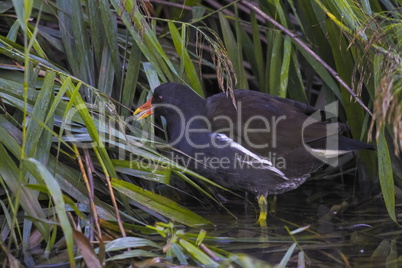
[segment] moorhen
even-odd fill
[[[333,115],[299,102],[249,90],[233,90],[233,99],[223,92],[204,99],[187,86],[175,83],[166,83],[157,87],[149,101],[137,109],[134,114],[139,114],[139,120],[153,113],[165,118],[169,144],[175,148],[174,153],[175,160],[186,167],[204,176],[229,189],[251,192],[256,194],[260,209],[259,224],[265,225],[267,213],[267,196],[279,194],[295,189],[305,182],[308,177],[331,160],[348,152],[361,149],[374,149],[373,146],[341,135],[348,127],[344,124],[330,121]]]

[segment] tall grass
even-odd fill
[[[193,236],[176,229],[176,224],[196,227],[212,225],[210,221],[156,192],[148,191],[159,184],[170,185],[171,176],[179,177],[218,203],[209,191],[194,181],[194,177],[218,187],[212,182],[170,160],[153,148],[153,125],[132,121],[132,107],[144,102],[157,85],[170,81],[187,84],[202,96],[211,84],[222,90],[248,88],[317,105],[339,99],[344,113],[343,119],[351,126],[351,135],[356,139],[375,140],[378,153],[359,155],[365,173],[359,176],[361,184],[374,184],[378,174],[385,203],[391,218],[396,221],[394,183],[399,186],[402,178],[400,152],[402,148],[401,67],[401,3],[345,0],[335,2],[327,0],[303,1],[260,1],[255,11],[244,1],[228,1],[225,7],[214,1],[184,6],[168,1],[142,1],[92,0],[50,1],[14,0],[3,2],[0,11],[0,98],[0,163],[1,247],[3,261],[17,266],[22,255],[27,266],[42,263],[25,252],[40,245],[46,257],[51,257],[64,242],[71,267],[82,257],[89,267],[100,267],[106,261],[135,258],[172,257],[172,263],[217,266],[221,261],[245,266],[250,258],[215,249],[205,250],[203,231]],[[372,116],[352,98],[340,81],[352,89],[373,114]],[[270,17],[292,33],[288,34],[268,21]],[[165,239],[166,247],[152,241],[156,234]],[[106,252],[118,251],[116,255],[106,258]],[[89,241],[98,243],[94,251]],[[166,222],[150,226],[156,220]],[[310,48],[319,58],[314,55],[305,48]],[[285,254],[283,266],[289,256]]]

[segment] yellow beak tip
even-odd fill
[[[148,101],[139,107],[139,108],[134,111],[133,115],[139,114],[139,118],[138,116],[137,120],[140,120],[152,114],[153,113],[152,108],[152,96]]]
[[[132,113],[135,115],[141,112],[142,110],[143,109],[139,108],[137,109]]]

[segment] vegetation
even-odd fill
[[[90,267],[100,267],[105,263],[111,264],[135,262],[142,266],[152,266],[163,261],[166,266],[189,265],[255,267],[269,265],[246,255],[234,253],[209,244],[221,238],[207,236],[211,220],[179,204],[169,193],[172,177],[177,178],[191,186],[191,191],[222,206],[206,186],[220,188],[214,183],[172,161],[155,149],[154,143],[163,143],[163,139],[151,139],[154,135],[153,125],[148,122],[138,122],[132,116],[132,108],[145,101],[157,85],[170,81],[188,84],[201,95],[237,88],[254,89],[320,106],[338,100],[342,109],[341,120],[349,124],[353,138],[376,142],[377,153],[359,153],[359,188],[363,195],[370,195],[379,180],[385,205],[390,218],[396,222],[395,193],[401,184],[402,168],[400,151],[402,147],[402,67],[401,63],[402,29],[401,1],[331,0],[297,1],[290,0],[246,1],[208,1],[61,0],[7,0],[0,3],[0,207],[0,263],[12,266],[70,262],[71,266],[84,261]],[[298,261],[308,258],[294,235],[305,230],[294,227],[295,231],[288,230],[288,247],[282,251],[282,261],[277,262],[284,267],[296,249],[300,249]],[[395,263],[396,239],[388,243],[389,263]],[[347,258],[341,254],[341,264],[348,265]],[[185,233],[185,226],[194,228]]]

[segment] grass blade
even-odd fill
[[[390,154],[385,136],[385,132],[384,127],[381,131],[377,141],[378,161],[380,184],[383,196],[388,213],[392,220],[397,223],[395,212],[395,194],[392,164],[390,157]]]
[[[192,62],[187,50],[186,45],[186,35],[185,26],[182,27],[182,34],[181,36],[175,25],[171,22],[167,23],[177,52],[181,60],[181,64],[183,67],[191,86],[200,96],[204,96],[199,78],[196,70]]]
[[[57,182],[52,175],[47,169],[44,165],[35,159],[31,158],[28,158],[23,161],[24,165],[35,178],[39,181],[44,181],[52,197],[55,206],[55,210],[57,214],[59,221],[65,237],[70,264],[73,267],[75,267],[74,251],[73,234],[71,226],[65,210],[65,203],[63,199],[63,194]]]
[[[191,226],[209,225],[212,223],[207,220],[193,212],[166,198],[162,196],[143,189],[135,185],[125,182],[125,181],[113,179],[112,181],[112,185],[116,190],[120,192],[144,206],[160,214],[170,218],[178,222]]]

